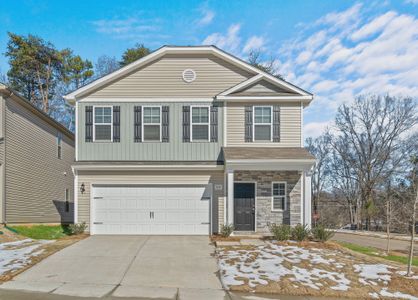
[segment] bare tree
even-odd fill
[[[313,209],[315,217],[318,213],[318,208],[322,192],[326,183],[326,180],[329,173],[329,169],[327,165],[329,160],[329,135],[322,135],[314,139],[310,138],[306,138],[306,143],[308,151],[314,155],[316,159],[316,163],[313,171],[312,178]],[[314,218],[314,222],[316,223],[316,218]]]
[[[411,177],[411,185],[410,189],[411,193],[411,198],[413,203],[412,205],[410,221],[411,227],[410,229],[411,231],[410,245],[408,261],[407,275],[410,276],[412,275],[412,263],[414,251],[414,247],[416,226],[417,218],[416,213],[417,215],[418,201],[418,181],[417,177],[418,169],[418,156],[414,156],[410,159],[413,166]]]
[[[280,79],[284,79],[282,75],[277,71],[275,64],[276,59],[274,57],[270,57],[268,60],[262,61],[262,52],[259,48],[259,50],[252,50],[249,54],[248,59],[248,63],[263,71],[268,73]]]
[[[343,105],[339,108],[335,121],[335,128],[336,132],[330,143],[341,162],[349,166],[347,177],[354,176],[357,182],[362,215],[357,220],[358,227],[362,225],[361,219],[366,218],[368,228],[370,224],[370,218],[375,210],[373,198],[375,189],[389,174],[390,170],[387,165],[393,155],[402,143],[402,135],[410,129],[417,123],[416,108],[412,99],[391,97],[370,96],[368,97],[358,97],[352,105]]]
[[[119,63],[115,57],[111,57],[106,55],[103,55],[98,58],[96,63],[95,64],[95,71],[94,71],[96,79],[102,77],[115,71],[120,68],[120,67]]]

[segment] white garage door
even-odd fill
[[[111,186],[98,186],[93,188],[92,211],[92,234],[132,234],[203,235],[209,234],[210,218],[209,214],[210,202],[210,188],[201,186],[153,186],[141,187],[125,186],[121,187]]]

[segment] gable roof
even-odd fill
[[[249,72],[255,75],[255,77],[260,76],[278,86],[296,93],[297,95],[306,97],[312,99],[313,95],[306,91],[281,79],[275,77],[224,51],[214,46],[164,46],[146,56],[131,63],[82,87],[64,96],[64,98],[71,103],[75,103],[78,98],[82,97],[90,92],[118,79],[167,54],[184,54],[188,53],[193,54],[212,54]]]
[[[0,82],[0,94],[7,98],[11,98],[12,100],[16,101],[23,106],[55,128],[66,135],[73,140],[75,139],[74,133],[73,133],[67,128],[34,105],[16,91],[11,88]]]

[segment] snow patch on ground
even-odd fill
[[[369,285],[377,285],[376,281],[382,281],[386,285],[391,279],[391,271],[389,271],[389,266],[382,264],[357,264],[353,265],[355,273],[359,273],[360,278],[359,281],[364,284]]]
[[[31,258],[39,255],[44,251],[39,248],[46,244],[54,242],[49,240],[39,240],[25,239],[19,241],[4,243],[0,244],[0,275],[3,275],[9,272],[17,270],[26,266],[31,262]]]
[[[307,249],[296,246],[283,246],[272,243],[266,243],[266,245],[256,247],[250,250],[223,250],[222,248],[218,250],[219,265],[221,272],[221,277],[223,284],[227,287],[244,284],[244,280],[248,280],[249,287],[253,288],[259,285],[266,285],[271,281],[277,281],[286,276],[290,280],[296,283],[318,290],[323,286],[324,279],[330,284],[330,288],[335,290],[344,291],[349,290],[350,281],[346,278],[344,274],[321,269],[319,265],[325,265],[338,264],[339,267],[343,267],[344,263],[337,263],[334,258],[328,258],[322,255],[320,249]],[[303,261],[307,262],[312,268],[304,268],[296,265]]]
[[[388,288],[384,288],[380,291],[380,295],[384,297],[389,297],[399,299],[417,300],[418,300],[418,297],[413,296],[408,294],[406,294],[399,292],[390,292],[386,289]]]
[[[411,279],[418,280],[418,275],[414,275],[412,274],[411,276],[407,276],[407,272],[405,271],[397,271],[396,273],[402,276],[404,276],[409,279]]]

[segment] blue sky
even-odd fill
[[[57,48],[70,48],[83,57],[95,61],[102,53],[119,59],[125,49],[141,42],[154,50],[165,44],[180,45],[214,44],[223,49],[245,59],[251,49],[262,49],[266,59],[272,57],[276,59],[275,66],[285,79],[315,94],[315,100],[305,112],[304,130],[306,135],[315,136],[331,124],[337,108],[341,103],[350,101],[358,94],[378,93],[418,97],[418,0],[378,1],[311,0],[299,1],[177,1],[70,1],[40,1],[0,0],[0,72],[5,73],[7,69],[7,61],[3,54],[6,49],[8,31],[20,34],[34,34],[54,43]]]

